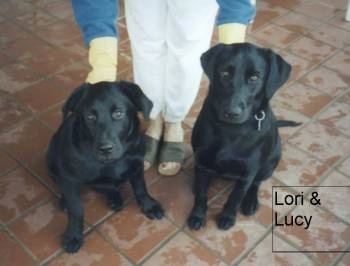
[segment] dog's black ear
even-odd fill
[[[117,82],[117,85],[123,89],[121,90],[129,99],[134,105],[137,109],[137,110],[142,112],[145,119],[149,119],[149,116],[152,109],[153,105],[152,101],[145,95],[139,86],[133,83],[125,81],[121,81]]]
[[[218,54],[224,49],[225,45],[223,44],[218,44],[212,47],[201,55],[200,59],[202,67],[205,73],[208,77],[210,81],[213,81],[214,77],[215,65],[217,57]]]
[[[78,103],[85,91],[88,87],[89,85],[86,83],[84,83],[73,91],[62,107],[63,119],[65,119],[69,113],[69,112],[73,112],[77,110],[77,107]]]
[[[282,57],[270,49],[266,49],[265,51],[268,59],[269,70],[267,78],[265,87],[266,89],[266,97],[268,100],[271,99],[274,94],[288,79],[290,75],[292,69],[290,64],[285,61]]]

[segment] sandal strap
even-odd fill
[[[144,159],[144,160],[148,161],[152,166],[155,163],[158,151],[159,145],[159,140],[153,138],[147,135],[144,136],[146,147],[146,151]]]
[[[177,162],[182,163],[185,157],[185,152],[183,144],[183,142],[169,142],[163,141],[161,149],[159,159],[160,163],[175,162]]]

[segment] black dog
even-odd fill
[[[195,172],[194,189],[195,199],[194,206],[188,220],[189,227],[196,230],[204,226],[207,209],[207,192],[212,177],[216,174],[228,179],[236,181],[235,186],[217,220],[217,226],[221,229],[227,229],[234,225],[238,206],[244,215],[252,215],[258,210],[258,190],[261,182],[271,176],[281,157],[281,145],[278,130],[278,126],[295,126],[299,124],[289,121],[277,121],[269,105],[269,101],[277,90],[289,77],[291,66],[270,49],[263,49],[248,43],[227,45],[220,44],[210,49],[201,56],[201,64],[210,81],[209,91],[192,132],[192,145],[195,155]]]
[[[63,106],[64,121],[52,139],[47,154],[47,164],[50,175],[61,189],[61,197],[60,206],[68,212],[68,225],[64,235],[63,246],[67,252],[76,252],[83,243],[83,206],[79,194],[79,190],[82,185],[86,185],[105,195],[109,206],[116,211],[122,208],[123,201],[118,191],[119,184],[129,179],[137,201],[143,213],[150,219],[159,219],[164,216],[164,212],[160,204],[148,194],[144,180],[143,161],[145,150],[144,140],[140,132],[137,111],[142,111],[147,119],[153,104],[142,92],[138,86],[132,83],[122,81],[120,82],[101,82],[94,85],[85,84],[75,90]]]

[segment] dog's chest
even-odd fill
[[[104,164],[97,162],[94,163],[90,162],[90,164],[85,166],[85,168],[81,170],[79,176],[80,176],[84,179],[81,179],[82,183],[86,183],[87,184],[95,181],[102,178],[106,178],[112,180],[119,181],[123,182],[122,173],[127,170],[125,164],[117,162],[110,163],[106,164]]]
[[[245,147],[239,144],[239,142],[233,141],[221,141],[223,140],[212,143],[206,152],[206,160],[210,169],[213,170],[221,176],[225,178],[234,179],[239,179],[247,177],[251,174],[252,170],[252,164],[256,169],[259,164],[259,154],[256,150]]]
[[[112,177],[116,179],[120,179],[121,178],[121,174],[126,171],[126,167],[123,167],[123,164],[115,163],[114,164],[110,164],[100,168],[98,174],[97,172],[97,177]]]

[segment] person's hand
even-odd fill
[[[218,26],[219,42],[225,44],[240,43],[245,42],[246,29],[247,27],[246,25],[237,23],[228,23],[226,24],[222,24]]]
[[[99,37],[92,40],[89,45],[89,63],[92,68],[87,77],[86,82],[93,84],[102,81],[115,81],[117,77],[117,38],[113,37]]]

